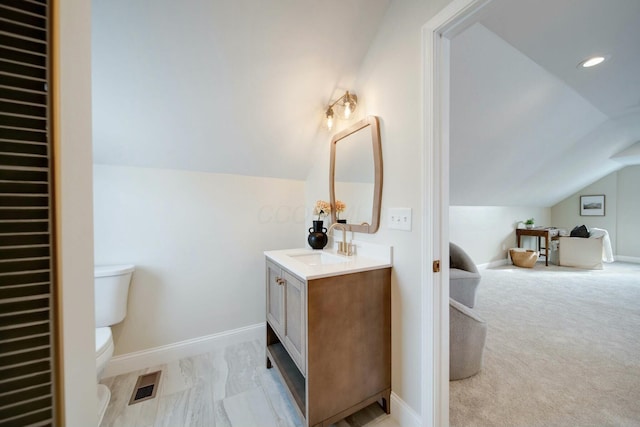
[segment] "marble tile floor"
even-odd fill
[[[276,371],[265,367],[264,346],[256,340],[232,345],[215,351],[157,366],[113,377],[105,378],[99,381],[109,387],[112,394],[110,402],[100,427],[185,427],[190,426],[219,427],[297,427],[303,424],[285,390]],[[337,423],[338,427],[372,426],[381,427],[399,427],[397,423],[377,405],[373,404]],[[130,405],[129,401],[138,376],[159,370],[163,371],[155,398]]]

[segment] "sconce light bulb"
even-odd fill
[[[351,105],[351,103],[350,102],[346,102],[344,111],[344,115],[346,119],[349,119],[352,112]]]
[[[332,107],[329,107],[326,112],[325,114],[326,120],[326,125],[329,131],[330,130],[331,130],[333,126],[334,113]]]

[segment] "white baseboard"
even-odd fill
[[[265,340],[265,322],[236,329],[201,337],[136,352],[115,356],[108,363],[102,376],[105,378],[173,361],[178,359],[208,352],[233,344],[256,339]]]
[[[477,265],[478,270],[485,270],[485,269],[497,267],[509,264],[510,263],[510,259],[500,259],[502,260],[490,261],[492,262]]]
[[[637,263],[640,264],[640,258],[638,257],[634,257],[619,255],[614,256],[615,260],[616,261],[633,263]]]
[[[405,402],[396,394],[392,391],[391,396],[391,416],[401,427],[421,427],[421,417]]]

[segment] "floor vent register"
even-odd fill
[[[139,376],[135,386],[130,400],[129,405],[152,399],[156,396],[160,378],[161,371],[157,371]]]

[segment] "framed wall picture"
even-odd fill
[[[605,195],[587,195],[583,196],[580,196],[580,216],[605,216]]]

